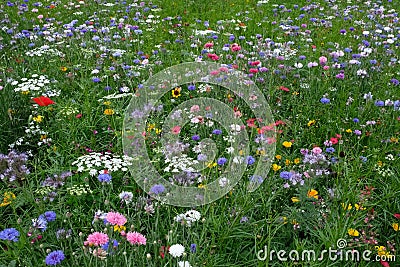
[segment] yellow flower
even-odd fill
[[[350,204],[347,205],[347,207],[345,203],[341,203],[342,206],[344,210],[351,210],[352,209],[352,205]]]
[[[394,231],[398,231],[399,229],[399,224],[397,223],[393,223],[392,226],[394,230]]]
[[[265,150],[261,148],[258,148],[256,151],[256,155],[261,155],[262,156],[266,154]]]
[[[211,168],[217,166],[217,163],[215,162],[210,161],[207,165],[208,168]]]
[[[318,191],[314,190],[316,189],[312,189],[308,191],[307,196],[309,198],[313,198],[318,199]]]
[[[126,229],[126,227],[122,225],[121,226],[119,225],[114,225],[114,232],[118,231],[119,232],[127,230]]]
[[[301,158],[297,158],[295,159],[294,160],[294,164],[299,164],[301,160],[299,159]]]
[[[359,236],[359,232],[355,229],[352,228],[348,229],[348,234],[351,236],[358,237]]]
[[[355,209],[358,210],[363,210],[367,209],[365,208],[360,205],[356,203],[357,204],[354,204]]]
[[[105,115],[111,115],[115,114],[115,113],[113,109],[105,109],[104,112]]]
[[[111,105],[111,102],[109,101],[105,101],[103,104],[107,106]]]
[[[310,120],[307,124],[308,128],[309,127],[315,124],[316,122],[316,120]]]
[[[391,137],[390,140],[390,142],[398,144],[397,143],[399,142],[399,138]]]
[[[347,129],[346,132],[348,133],[352,133],[352,129]]]
[[[199,183],[198,188],[203,189],[207,188],[206,187],[206,185],[200,184]]]
[[[26,95],[27,95],[31,92],[28,90],[26,91],[21,91],[21,94]]]
[[[147,127],[147,131],[150,132],[151,130],[155,128],[155,124],[148,124]]]
[[[176,87],[176,88],[172,90],[172,97],[175,98],[179,98],[177,97],[181,96],[181,87]]]
[[[10,204],[11,204],[12,200],[16,198],[15,194],[11,192],[5,192],[4,195],[3,201],[4,202],[0,203],[0,207],[6,206]]]
[[[296,96],[299,95],[299,92],[296,91],[291,94]]]
[[[274,157],[278,160],[281,160],[282,158],[282,156],[281,155],[277,155]]]
[[[286,148],[290,148],[292,146],[292,142],[286,141],[284,141],[282,145]]]
[[[64,67],[60,67],[60,70],[64,72],[67,71],[68,68],[63,66]]]
[[[381,167],[383,166],[383,162],[382,161],[378,161],[377,164],[380,168]]]
[[[38,123],[41,123],[43,120],[44,116],[39,115],[35,117],[33,117],[33,120]]]
[[[154,129],[156,134],[157,134],[161,133],[161,129],[156,128]]]
[[[274,171],[277,171],[281,169],[281,166],[276,164],[273,164],[272,167]]]
[[[300,202],[299,198],[297,197],[292,197],[291,200],[293,203]]]
[[[288,166],[291,164],[291,161],[288,159],[285,160],[285,165]]]
[[[385,256],[389,257],[388,256],[390,257],[390,252],[386,251],[386,247],[382,246],[375,246],[375,250],[376,249],[379,256]]]

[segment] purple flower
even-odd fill
[[[19,231],[14,228],[7,228],[0,232],[0,239],[2,240],[6,240],[16,242],[19,240],[18,238],[20,235]]]
[[[192,253],[196,253],[197,249],[197,245],[193,243],[193,244],[190,245],[190,250]]]
[[[158,184],[154,185],[152,188],[151,186],[150,192],[155,194],[158,195],[164,192],[165,191],[165,187],[161,184]]]
[[[394,78],[390,80],[391,83],[396,86],[400,84],[400,81]]]
[[[206,161],[207,160],[207,156],[203,154],[199,154],[197,157],[197,160],[200,161]]]
[[[193,135],[192,138],[192,140],[197,141],[201,140],[200,139],[200,136],[198,135]]]
[[[354,130],[354,134],[359,135],[361,135],[362,132],[359,130]]]
[[[359,121],[359,119],[358,118],[354,118],[353,121],[354,123],[358,123]]]
[[[48,265],[57,265],[61,263],[65,258],[64,254],[62,250],[58,250],[56,251],[50,252],[47,256],[45,260],[47,266]]]
[[[96,77],[95,77],[91,79],[93,80],[92,81],[96,83],[100,82],[100,78]]]
[[[191,91],[196,90],[196,89],[195,85],[191,84],[188,86],[188,90]]]
[[[384,101],[380,100],[376,100],[378,101],[375,101],[375,106],[379,107],[383,107],[384,105]]]
[[[320,102],[324,104],[329,104],[330,103],[330,99],[329,99],[325,97],[324,97],[320,99]]]

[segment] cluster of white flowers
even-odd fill
[[[47,57],[52,56],[64,57],[65,55],[61,52],[56,49],[52,48],[48,45],[44,45],[40,47],[39,47],[25,53],[26,55],[32,57],[36,56],[40,57],[45,56]]]
[[[79,196],[85,194],[92,193],[92,191],[89,186],[90,185],[84,184],[86,185],[74,185],[66,189],[68,194],[73,195]]]
[[[72,165],[76,165],[78,167],[77,172],[83,172],[88,171],[91,176],[97,175],[101,173],[105,170],[112,172],[119,171],[128,171],[128,166],[132,165],[132,158],[128,156],[124,155],[122,157],[118,155],[114,155],[108,152],[102,153],[93,152],[89,154],[81,156],[77,160],[72,163]]]
[[[181,225],[186,225],[190,227],[192,223],[193,223],[200,220],[201,216],[200,212],[199,212],[195,210],[190,210],[182,214],[177,215],[174,219],[177,222],[183,224]]]
[[[197,161],[185,154],[183,154],[178,157],[179,156],[174,156],[171,158],[166,158],[165,163],[168,163],[168,166],[163,170],[166,172],[178,173],[185,172],[196,172],[196,170],[191,166],[198,164],[199,162]]]
[[[68,107],[64,107],[60,112],[60,115],[65,116],[75,115],[75,114],[79,113],[79,110],[77,108],[69,106],[66,106]]]
[[[32,93],[32,95],[37,96],[41,95],[49,97],[59,96],[61,92],[60,90],[50,90],[49,85],[52,83],[58,82],[56,80],[50,81],[46,75],[42,75],[34,74],[29,79],[24,77],[19,81],[15,80],[11,81],[11,86],[16,86],[14,89],[15,92],[28,93]]]
[[[25,131],[26,135],[18,138],[14,143],[9,144],[9,149],[13,149],[20,146],[27,145],[31,145],[30,141],[33,139],[39,139],[36,144],[39,146],[45,145],[49,145],[52,141],[52,139],[48,137],[49,133],[41,129],[39,125],[33,121],[31,121],[28,126],[29,127],[25,127]],[[31,156],[32,155],[30,151],[26,152]]]

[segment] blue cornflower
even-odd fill
[[[227,159],[223,157],[222,158],[218,158],[217,163],[217,164],[221,166],[225,164],[227,161]]]
[[[96,77],[92,78],[92,81],[98,83],[96,82],[100,82],[100,78]]]
[[[43,233],[47,228],[47,221],[43,215],[40,215],[39,218],[35,219],[32,219],[32,224],[33,228],[38,229],[40,229]]]
[[[379,107],[383,107],[384,105],[384,101],[380,100],[376,100],[378,101],[375,101],[375,106]]]
[[[2,240],[6,240],[16,242],[19,240],[18,238],[20,235],[19,231],[14,228],[7,228],[0,232],[0,239]]]
[[[151,186],[150,192],[151,192],[157,195],[163,193],[165,191],[165,187],[161,184],[158,184],[154,185],[152,188]]]
[[[332,147],[328,147],[327,149],[326,147],[326,152],[329,153],[334,153],[335,151],[336,150]]]
[[[196,253],[197,249],[197,245],[193,243],[193,244],[190,245],[190,250],[192,253]]]
[[[56,251],[50,252],[47,256],[45,260],[47,266],[48,265],[56,265],[61,263],[65,258],[64,254],[62,250],[58,250]]]
[[[188,86],[188,90],[191,91],[196,90],[196,89],[195,85],[191,84]]]
[[[257,175],[253,175],[251,176],[250,176],[249,180],[251,181],[249,182],[261,184],[263,181],[263,180],[262,176]]]
[[[358,123],[359,121],[359,119],[358,118],[354,118],[353,121],[354,123]]]
[[[222,130],[218,129],[216,129],[212,131],[212,134],[218,135],[222,134]]]
[[[329,99],[325,97],[324,97],[320,99],[320,102],[324,104],[329,104],[330,103],[330,99]]]
[[[255,159],[255,158],[251,156],[247,156],[246,159],[247,164],[250,165],[254,164],[256,160]]]
[[[46,211],[44,214],[45,219],[49,222],[55,221],[56,217],[56,213],[53,211]]]
[[[286,171],[282,171],[280,174],[280,177],[287,180],[291,178],[293,174],[290,172]]]
[[[201,140],[200,139],[200,136],[198,135],[193,135],[192,138],[192,140],[197,141]]]
[[[105,183],[110,183],[112,178],[112,176],[111,175],[107,173],[102,173],[104,174],[99,174],[98,179],[100,182]]]

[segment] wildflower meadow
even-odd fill
[[[181,267],[222,266],[400,266],[400,145],[400,6],[398,0],[289,0],[285,1],[271,0],[142,0],[3,0],[0,6],[0,266],[177,266]]]

